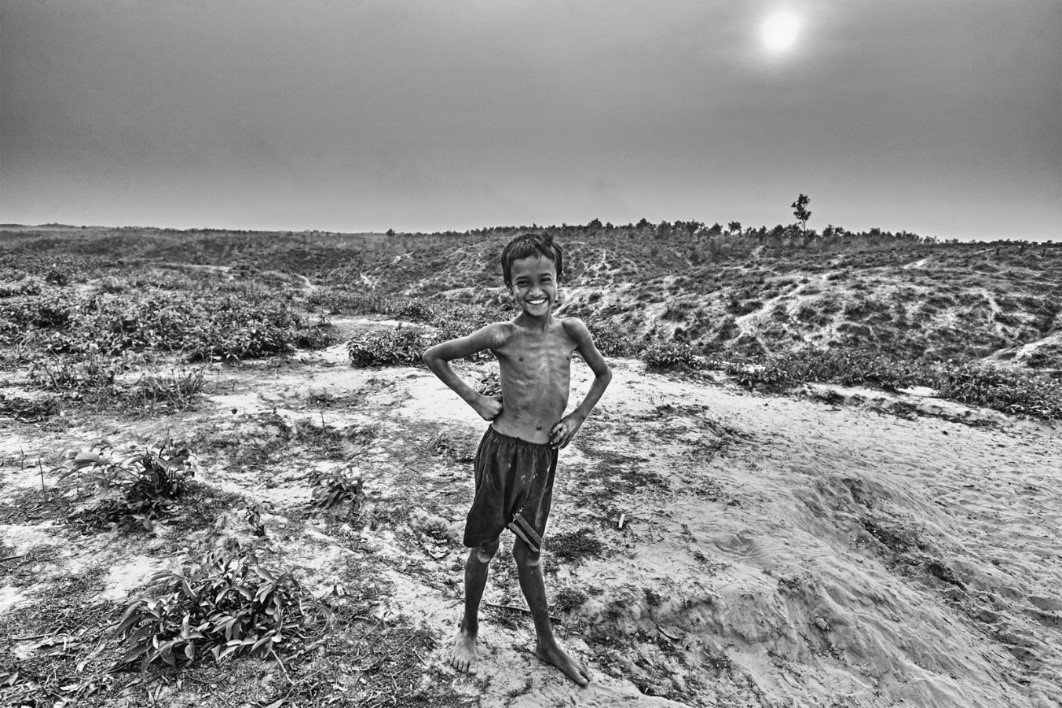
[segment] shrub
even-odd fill
[[[1062,420],[1062,385],[1040,376],[988,366],[967,363],[959,365],[938,366],[932,379],[925,384],[936,388],[941,396],[973,405],[983,406],[1011,414],[1028,415],[1045,419]]]
[[[307,619],[303,609],[303,601],[309,598],[290,571],[279,573],[264,566],[252,552],[238,555],[220,549],[211,552],[190,568],[158,573],[150,581],[164,584],[162,592],[153,598],[139,598],[129,605],[113,634],[124,642],[125,653],[118,664],[123,665],[138,661],[142,671],[155,662],[173,666],[180,662],[192,662],[208,651],[218,663],[229,656],[270,652],[280,644],[290,645]]]
[[[321,347],[330,343],[325,319],[313,324],[287,303],[225,291],[216,286],[181,292],[155,290],[148,292],[97,293],[85,299],[73,292],[53,292],[37,297],[20,297],[0,302],[0,339],[12,342],[17,338],[29,338],[51,353],[85,354],[93,350],[110,357],[126,351],[172,351],[185,353],[190,360],[254,358],[293,350],[297,347]]]
[[[645,350],[642,356],[648,371],[692,370],[703,368],[704,363],[702,359],[696,355],[690,345],[683,343],[672,343],[656,342]]]
[[[857,349],[807,349],[787,354],[772,360],[769,365],[778,371],[778,382],[799,383],[814,381],[849,385],[870,384],[887,391],[914,385],[918,379],[917,366],[908,362],[897,360],[877,352]]]
[[[69,465],[59,478],[60,483],[74,476],[75,487],[72,491],[75,498],[88,499],[88,505],[75,512],[73,518],[126,526],[138,523],[148,530],[152,530],[154,520],[170,512],[174,502],[186,492],[190,480],[194,475],[194,459],[190,449],[184,445],[168,443],[157,451],[138,454],[128,459],[113,461],[99,454],[107,449],[101,445],[99,452],[87,451],[68,454]]]
[[[204,386],[205,372],[203,368],[186,369],[180,368],[161,374],[143,374],[135,383],[124,385],[117,379],[132,366],[124,355],[120,358],[108,358],[94,352],[82,359],[67,357],[45,357],[32,360],[28,371],[30,380],[45,389],[60,392],[74,398],[87,400],[93,403],[116,402],[138,407],[161,404],[180,409],[191,405]]]
[[[604,356],[617,357],[635,357],[641,355],[647,347],[644,338],[632,333],[628,328],[616,326],[608,327],[590,327],[595,345]]]
[[[48,390],[84,395],[99,399],[116,395],[118,391],[117,376],[124,372],[126,368],[125,362],[104,357],[95,352],[81,360],[75,360],[55,357],[35,359],[31,363],[28,371],[30,380]]]
[[[168,374],[142,376],[126,394],[126,398],[136,405],[144,405],[167,404],[176,408],[184,408],[190,405],[202,390],[204,385],[204,368],[196,368],[189,370],[176,369]]]
[[[350,514],[356,514],[364,500],[363,482],[360,472],[348,469],[342,469],[315,476],[311,502],[314,507],[324,510],[329,510],[346,502],[351,504]]]
[[[353,367],[360,368],[375,366],[420,365],[423,352],[435,342],[425,329],[401,326],[391,331],[379,331],[365,334],[352,338],[347,345],[347,351]]]

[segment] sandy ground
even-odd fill
[[[485,601],[479,674],[469,677],[446,671],[452,686],[472,704],[486,707],[577,706],[1055,706],[1062,703],[1062,437],[1058,429],[917,397],[814,388],[792,398],[753,395],[707,374],[648,374],[639,362],[618,360],[612,385],[577,439],[563,453],[544,558],[550,595],[579,598],[555,609],[561,640],[592,673],[591,687],[580,689],[534,658],[530,618],[496,606],[523,606],[510,556],[495,559]],[[41,482],[36,460],[55,461],[63,448],[87,447],[105,434],[119,447],[210,428],[219,436],[269,435],[256,421],[274,410],[282,421],[306,419],[337,429],[372,429],[374,437],[356,456],[372,500],[406,512],[396,525],[350,531],[358,542],[323,525],[282,543],[279,552],[311,589],[325,590],[342,560],[372,554],[386,561],[391,592],[378,609],[382,615],[402,616],[437,638],[436,666],[459,620],[463,552],[457,540],[472,490],[469,458],[485,423],[424,369],[353,370],[339,345],[280,367],[226,371],[209,402],[197,411],[148,421],[114,421],[49,433],[28,425],[5,425],[0,446],[3,499]],[[165,526],[133,545],[106,534],[66,544],[55,521],[0,527],[0,541],[13,554],[54,546],[37,585],[17,586],[0,579],[0,614],[32,602],[57,576],[96,564],[106,568],[104,597],[122,601],[137,594],[153,572],[175,561],[151,554],[167,533]],[[295,460],[263,476],[203,458],[198,480],[266,503],[265,523],[277,536],[286,523],[282,510],[308,500],[307,465]],[[579,535],[597,542],[581,555],[550,541]],[[574,373],[573,406],[589,385],[590,373],[580,363]],[[409,532],[444,529],[426,545],[409,542]],[[474,380],[491,368],[486,363],[463,366],[463,374]]]

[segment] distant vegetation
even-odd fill
[[[955,400],[1046,418],[1062,418],[1060,312],[1062,308],[1062,244],[940,242],[905,232],[853,232],[830,225],[819,231],[807,228],[809,200],[802,195],[793,205],[799,225],[754,228],[686,221],[613,225],[594,220],[585,225],[550,227],[568,256],[560,313],[585,318],[605,355],[640,357],[656,369],[722,367],[750,387],[778,389],[811,380],[892,388],[924,384]],[[68,397],[92,392],[96,400],[134,400],[143,395],[182,406],[198,390],[193,371],[182,368],[167,378],[136,376],[141,364],[176,358],[181,368],[207,361],[234,361],[329,345],[337,339],[330,320],[357,315],[379,315],[406,323],[401,329],[361,335],[347,344],[353,362],[361,366],[415,363],[424,347],[511,313],[497,264],[502,246],[513,235],[532,227],[494,227],[464,233],[400,234],[260,233],[204,230],[84,229],[57,226],[0,228],[0,343],[4,365],[30,371],[39,385]]]

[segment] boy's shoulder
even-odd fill
[[[501,347],[509,341],[517,331],[518,327],[511,321],[498,321],[484,326],[479,330],[479,334],[485,339],[491,349],[496,349]]]
[[[583,321],[577,317],[566,317],[561,319],[561,324],[567,334],[577,341],[581,341],[585,338],[590,336],[589,330]]]

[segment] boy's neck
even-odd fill
[[[554,321],[552,311],[542,316],[537,316],[529,315],[526,311],[521,311],[514,320],[514,324],[527,329],[546,331]]]

